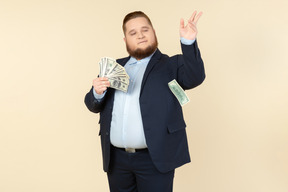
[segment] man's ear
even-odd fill
[[[123,38],[123,39],[126,44],[126,37]]]

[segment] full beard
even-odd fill
[[[150,45],[146,48],[144,49],[140,49],[138,48],[134,50],[131,49],[128,44],[126,44],[126,48],[128,53],[129,53],[129,55],[139,60],[145,58],[149,56],[153,53],[154,53],[158,46],[158,42],[156,37],[155,36],[155,41]]]

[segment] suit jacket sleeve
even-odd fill
[[[105,101],[105,95],[104,97],[100,102],[96,99],[95,98],[93,94],[93,86],[88,93],[86,95],[84,101],[88,109],[92,112],[97,113],[101,112],[102,109],[104,105]]]
[[[181,44],[182,52],[183,54],[177,56],[177,61],[176,63],[178,64],[177,71],[177,79],[178,83],[182,86],[183,89],[191,89],[199,85],[204,81],[205,77],[205,73],[203,61],[199,50],[197,41],[196,41],[191,45],[187,45]]]

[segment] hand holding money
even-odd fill
[[[104,93],[103,92],[108,88],[106,87],[110,87],[110,81],[109,83],[108,78],[104,77],[100,77],[93,80],[93,85],[94,89],[96,92],[96,93],[100,95]]]
[[[129,77],[125,70],[125,68],[116,62],[117,61],[113,59],[108,57],[102,57],[99,63],[100,67],[100,70],[99,77],[106,77],[107,79],[110,83],[110,87],[113,88],[120,90],[124,92],[127,92],[129,84]]]

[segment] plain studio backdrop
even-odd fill
[[[108,185],[106,175],[102,169],[102,159],[100,145],[98,115],[88,111],[84,104],[84,97],[91,87],[92,79],[96,77],[99,71],[98,63],[101,57],[108,56],[114,58],[127,56],[121,27],[124,16],[131,11],[142,10],[151,18],[158,37],[160,50],[170,56],[181,53],[179,37],[179,23],[181,16],[187,21],[195,9],[204,13],[198,23],[198,42],[206,68],[207,78],[201,86],[187,92],[191,101],[183,107],[186,121],[192,162],[176,170],[174,190],[180,192],[288,192],[288,184],[288,35],[288,0],[282,0],[195,0],[163,1],[148,0],[144,1],[126,0],[121,1],[79,0],[0,0],[0,117],[0,192],[108,192]]]

